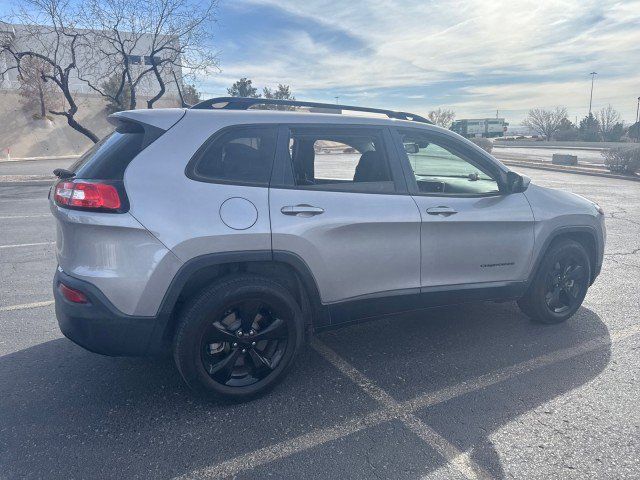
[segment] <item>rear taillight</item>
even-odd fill
[[[67,207],[91,210],[110,211],[119,211],[123,204],[119,191],[115,186],[110,184],[83,180],[66,181],[62,180],[56,184],[54,194],[54,200],[57,205]]]
[[[78,290],[72,288],[62,283],[58,283],[58,288],[60,292],[64,297],[66,299],[71,302],[76,303],[88,303],[88,299],[84,293]]]

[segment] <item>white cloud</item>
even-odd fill
[[[347,51],[303,30],[277,31],[277,35],[259,39],[259,61],[236,64],[228,57],[223,65],[223,72],[207,85],[213,88],[225,87],[240,76],[249,76],[260,84],[291,83],[296,91],[325,90],[344,95],[384,88],[424,87],[424,91],[413,91],[405,98],[405,105],[380,105],[424,111],[436,105],[430,103],[429,87],[438,84],[438,91],[442,92],[442,82],[451,82],[451,105],[458,110],[458,115],[494,111],[497,107],[520,113],[533,106],[562,104],[582,116],[588,103],[588,73],[594,69],[600,73],[594,104],[612,103],[629,121],[635,117],[634,101],[640,93],[640,1],[567,0],[490,2],[479,0],[452,3],[444,1],[354,0],[348,2],[324,0],[287,1],[275,0],[244,0],[244,6],[267,5],[326,27],[328,31],[340,30],[359,41],[365,47]],[[457,90],[462,79],[465,85],[478,85]]]

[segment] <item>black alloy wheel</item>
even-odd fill
[[[557,260],[547,275],[547,290],[545,294],[545,301],[547,306],[553,313],[562,314],[574,308],[575,305],[580,303],[581,299],[581,294],[587,287],[587,266],[581,263],[581,259],[574,255],[569,254]]]
[[[292,334],[287,327],[287,320],[265,301],[255,298],[250,298],[229,306],[219,318],[213,321],[203,335],[201,342],[202,362],[208,374],[214,381],[227,386],[243,386],[250,385],[262,380],[277,368],[285,354],[286,348]]]
[[[304,339],[305,324],[302,312],[297,302],[285,287],[269,278],[246,274],[238,274],[217,281],[198,294],[186,305],[180,318],[174,340],[174,357],[177,367],[186,383],[195,391],[229,401],[243,401],[265,393],[281,380],[293,363]]]
[[[552,324],[563,322],[572,316],[578,309],[583,301],[590,283],[591,267],[589,256],[583,245],[571,239],[563,239],[553,243],[544,256],[536,274],[526,294],[518,301],[518,305],[524,313],[534,320],[541,323]]]

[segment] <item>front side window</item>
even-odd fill
[[[263,186],[268,186],[270,178],[274,156],[276,140],[276,127],[242,127],[230,130],[215,138],[196,154],[193,171],[195,178],[200,180],[229,183],[253,184]]]
[[[428,194],[459,195],[471,195],[494,194],[499,193],[499,184],[491,175],[442,144],[436,142],[427,134],[421,132],[407,131],[400,131],[401,138],[420,192]]]
[[[331,128],[313,129],[295,128],[290,131],[289,154],[291,158],[296,186],[303,188],[325,190],[339,190],[376,193],[393,192],[395,188],[384,147],[381,135],[374,131],[355,131],[351,133],[345,133],[344,128],[330,127]]]

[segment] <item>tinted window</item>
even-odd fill
[[[245,183],[268,186],[274,157],[276,138],[276,129],[269,127],[249,127],[234,129],[215,137],[201,152],[196,155],[194,173],[196,178],[215,181]]]
[[[134,124],[119,126],[112,134],[105,137],[90,149],[75,163],[69,169],[76,174],[76,178],[122,180],[126,168],[131,161],[143,148],[145,132],[141,126]]]
[[[448,195],[465,195],[492,194],[499,193],[498,182],[489,174],[463,157],[425,133],[412,131],[400,131],[403,143],[420,192]]]
[[[318,129],[295,128],[290,131],[289,152],[291,157],[296,185],[304,188],[315,189],[340,190],[370,192],[393,192],[395,189],[385,152],[381,136],[374,132],[370,133],[364,132],[345,133],[344,128],[333,127]]]

